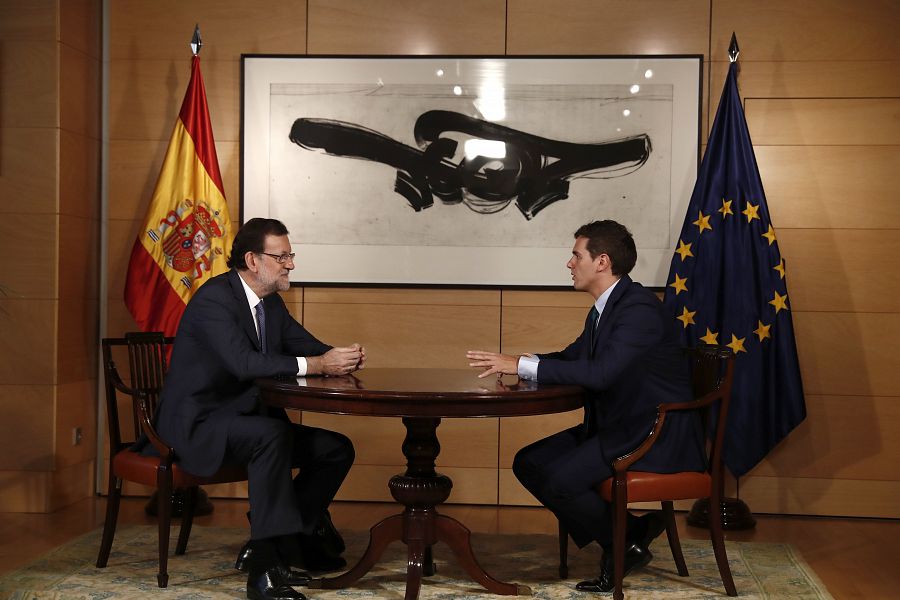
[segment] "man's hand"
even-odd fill
[[[471,350],[466,352],[466,356],[470,361],[469,366],[477,368],[482,368],[485,370],[477,377],[482,378],[495,373],[499,375],[505,374],[518,375],[518,356],[508,355],[483,351],[473,351]]]
[[[355,343],[348,347],[337,347],[333,348],[321,356],[317,357],[307,357],[308,366],[312,366],[315,373],[327,375],[346,375],[362,367],[365,361],[365,351],[363,347]]]

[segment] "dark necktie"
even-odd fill
[[[590,354],[593,355],[594,350],[595,338],[597,327],[598,319],[600,315],[596,308],[597,307],[593,305],[589,313],[588,322],[589,329],[590,333],[589,337],[590,345]]]
[[[255,307],[257,326],[258,324],[258,332],[261,351],[264,355],[267,351],[266,337],[265,320],[265,311],[263,301],[261,300]]]

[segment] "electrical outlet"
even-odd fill
[[[81,443],[83,434],[81,427],[75,427],[72,431],[72,445],[78,445]]]

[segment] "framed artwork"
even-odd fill
[[[632,277],[648,286],[664,286],[670,259],[697,174],[702,61],[698,56],[573,57],[359,57],[243,55],[242,60],[241,221],[262,215],[285,222],[297,257],[291,280],[311,284],[382,284],[468,286],[568,286],[572,282],[566,266],[578,226],[596,219],[613,219],[626,225],[635,236],[639,259]]]

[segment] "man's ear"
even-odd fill
[[[596,272],[600,272],[611,269],[611,261],[609,257],[606,253],[601,253],[596,257],[594,261],[596,269]]]
[[[259,257],[251,251],[247,251],[244,256],[245,264],[247,265],[247,269],[255,273],[257,273],[259,269]]]

